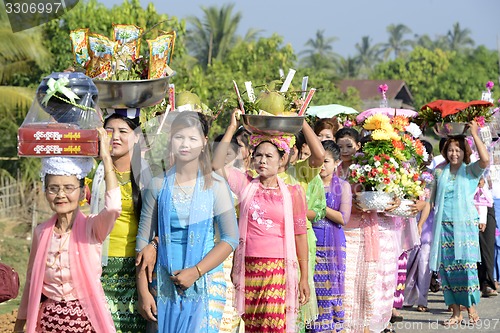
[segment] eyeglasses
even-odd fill
[[[61,187],[57,185],[50,185],[46,187],[47,192],[50,194],[59,194],[61,190],[67,195],[68,195],[74,192],[76,189],[81,188],[81,186],[67,185],[65,185]]]

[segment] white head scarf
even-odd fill
[[[91,157],[77,157],[57,156],[48,157],[42,158],[42,169],[40,175],[43,183],[45,180],[45,176],[48,175],[75,176],[79,179],[83,179],[90,171],[94,164],[94,159]]]

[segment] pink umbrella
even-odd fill
[[[418,114],[416,111],[407,109],[385,108],[372,108],[366,110],[362,112],[356,117],[356,121],[359,123],[363,122],[365,119],[373,115],[377,114],[381,114],[386,115],[391,118],[397,115],[412,118],[416,117]]]

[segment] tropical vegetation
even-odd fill
[[[0,13],[0,110],[3,139],[0,145],[0,168],[15,176],[19,169],[26,178],[34,178],[38,166],[24,158],[17,159],[16,133],[30,105],[34,91],[43,77],[53,71],[61,71],[74,64],[68,35],[71,30],[84,27],[110,37],[113,23],[136,24],[155,34],[159,30],[175,30],[178,34],[172,65],[177,74],[171,79],[178,91],[194,91],[206,105],[214,107],[227,98],[226,110],[236,106],[232,83],[234,79],[242,89],[246,80],[257,83],[268,82],[279,78],[280,68],[286,73],[290,67],[297,70],[296,77],[309,76],[309,87],[318,88],[312,103],[317,105],[337,103],[360,109],[362,103],[355,88],[342,93],[337,86],[341,79],[403,79],[413,94],[415,109],[434,99],[471,100],[480,97],[484,83],[497,76],[498,62],[496,52],[480,45],[476,47],[470,30],[456,23],[441,35],[432,38],[428,35],[416,36],[402,23],[387,25],[387,42],[374,43],[369,34],[354,42],[356,53],[345,57],[341,56],[335,44],[337,36],[329,36],[320,28],[305,44],[302,52],[295,51],[302,46],[286,44],[282,36],[275,34],[264,34],[257,25],[243,36],[238,35],[238,27],[244,14],[236,11],[233,4],[202,7],[202,16],[183,19],[158,12],[152,3],[143,6],[139,0],[127,0],[110,8],[97,0],[82,1],[60,19],[15,35],[10,30],[5,13]],[[222,133],[229,118],[229,112],[222,112],[212,127],[212,134]],[[294,81],[295,90],[301,84]]]

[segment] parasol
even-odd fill
[[[359,123],[363,122],[365,119],[373,115],[377,114],[381,114],[385,115],[389,117],[398,116],[403,116],[407,117],[412,118],[416,117],[418,114],[416,111],[408,109],[385,108],[372,108],[366,110],[362,112],[356,117],[356,121]]]
[[[308,115],[315,116],[319,118],[331,118],[339,114],[355,114],[360,113],[353,108],[337,104],[329,104],[331,105],[311,106],[308,108],[306,114]]]
[[[449,115],[455,114],[469,107],[474,106],[493,106],[492,102],[479,100],[474,100],[470,102],[465,102],[449,100],[437,100],[422,106],[421,110],[428,108],[432,109],[434,111],[439,111],[443,118]]]

